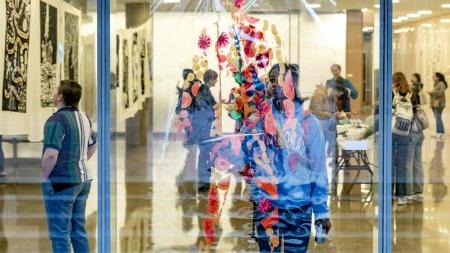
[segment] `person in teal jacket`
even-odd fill
[[[327,79],[326,86],[328,88],[337,89],[337,82],[336,80],[340,77],[344,79],[344,86],[347,90],[346,94],[349,94],[346,96],[348,96],[353,99],[357,99],[358,95],[358,92],[354,86],[349,80],[342,77],[341,74],[341,66],[337,64],[333,64],[330,68],[332,75],[333,73],[333,78],[328,80]],[[346,102],[343,107],[345,113],[346,112],[351,112],[351,108],[350,101],[349,99],[345,99]]]

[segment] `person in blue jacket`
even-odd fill
[[[192,123],[193,132],[191,133],[199,146],[198,169],[197,173],[198,175],[198,190],[201,192],[206,192],[209,188],[211,173],[211,165],[209,157],[213,144],[210,140],[211,138],[211,130],[215,117],[215,108],[217,103],[210,89],[217,83],[218,77],[218,73],[210,69],[205,72],[203,79],[204,83],[203,83],[195,100],[195,104],[193,112]]]
[[[326,88],[337,89],[338,84],[337,82],[338,78],[342,78],[344,83],[344,86],[346,90],[345,94],[342,95],[344,96],[348,96],[355,100],[358,96],[358,92],[354,86],[349,80],[342,77],[341,74],[341,66],[338,64],[333,64],[330,68],[332,75],[333,73],[333,78],[326,81]],[[346,112],[351,112],[350,99],[349,100],[348,98],[344,99],[345,103],[343,106],[343,111]]]
[[[282,86],[277,82],[280,74],[280,67],[277,63],[269,73],[271,95],[270,102],[275,123],[280,133],[275,137],[268,135],[262,120],[254,127],[249,128],[244,124],[240,132],[246,136],[243,143],[244,162],[252,167],[254,175],[250,181],[251,198],[257,207],[254,211],[254,218],[256,222],[257,239],[260,252],[280,252],[283,247],[285,252],[306,252],[310,238],[312,218],[314,213],[314,224],[319,225],[328,233],[331,226],[327,201],[328,197],[328,179],[326,167],[326,159],[325,142],[318,119],[312,114],[304,110],[298,91],[298,70],[293,65],[285,64],[285,73],[291,71],[295,91],[294,106],[294,127],[284,127],[288,119],[283,103],[286,98]],[[276,186],[278,198],[274,199],[258,185],[258,180],[262,178],[272,178],[276,178]],[[269,230],[264,226],[263,221],[276,207],[278,209],[279,221]],[[279,239],[279,245],[274,244],[270,238],[275,234]],[[265,165],[269,165],[275,175],[270,175],[269,171]]]

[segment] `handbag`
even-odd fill
[[[420,108],[418,108],[416,113],[415,118],[417,125],[419,131],[422,131],[428,128],[429,126],[429,121],[427,116],[424,110]]]

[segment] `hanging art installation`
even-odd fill
[[[30,0],[5,0],[6,10],[6,28],[5,45],[4,76],[2,94],[2,110],[5,111],[24,113],[26,112],[27,90],[27,81],[28,61],[30,26]]]
[[[65,30],[64,35],[65,39],[64,50],[64,79],[67,79],[79,82],[79,16],[66,12],[65,11],[64,18],[64,26]]]
[[[41,1],[40,4],[40,27],[41,35],[40,33],[41,65],[41,94],[40,99],[42,107],[52,107],[52,94],[57,85],[57,25],[57,8],[45,2]]]
[[[191,102],[195,97],[200,83],[191,80],[201,80],[206,69],[208,69],[207,52],[213,45],[219,64],[218,69],[234,77],[236,87],[231,88],[230,100],[227,105],[228,115],[237,122],[236,136],[224,138],[220,136],[221,113],[216,111],[216,123],[211,131],[211,137],[217,140],[210,154],[210,159],[214,169],[211,179],[205,210],[206,214],[202,222],[203,240],[197,245],[199,249],[209,252],[216,243],[222,209],[225,203],[230,183],[230,174],[236,161],[243,160],[241,173],[249,184],[255,186],[252,190],[252,199],[261,215],[261,223],[269,239],[269,246],[272,250],[280,246],[280,238],[275,228],[279,218],[278,209],[273,203],[278,201],[277,186],[277,177],[268,158],[272,155],[266,146],[268,142],[274,143],[281,130],[276,124],[267,94],[267,75],[268,68],[274,60],[282,63],[281,52],[281,38],[275,25],[271,24],[266,20],[257,19],[242,12],[243,1],[235,1],[235,9],[232,13],[233,24],[228,31],[217,31],[218,37],[213,40],[205,28],[199,35],[197,45],[201,53],[193,56],[192,67],[195,75],[188,77],[183,86],[182,109],[175,117],[175,127],[179,132],[192,131],[189,113]],[[285,64],[280,64],[280,83],[284,84],[286,98],[282,103],[289,115],[294,116],[293,110],[294,88],[290,71],[284,69]],[[295,126],[292,118],[282,128],[286,130]],[[220,199],[220,191],[224,191],[224,200]],[[263,134],[256,131],[258,125]],[[219,90],[222,84],[219,78]]]

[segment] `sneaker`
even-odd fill
[[[397,201],[398,206],[399,205],[403,205],[408,204],[408,200],[407,197],[399,197]]]
[[[411,196],[410,195],[410,199],[417,202],[422,202],[423,200],[423,194],[415,194]]]

